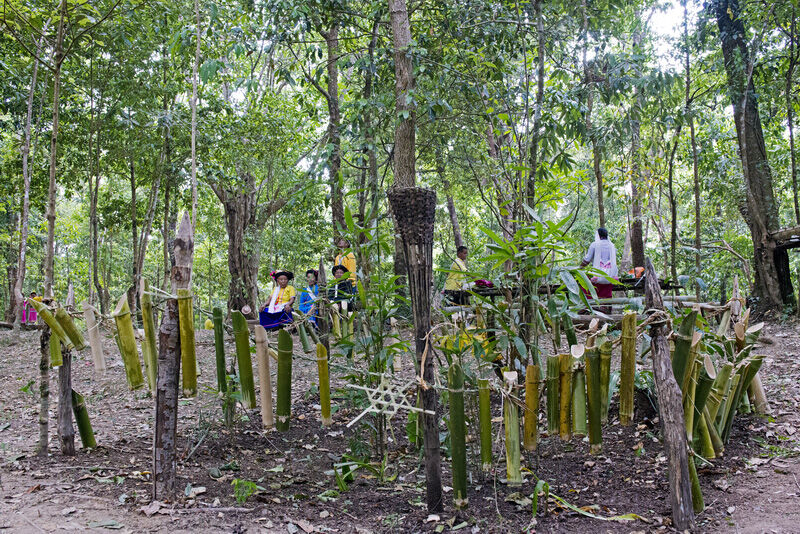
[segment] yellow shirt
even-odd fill
[[[278,294],[276,302],[278,304],[285,304],[289,302],[297,293],[294,287],[288,284],[287,287],[282,289],[278,288]]]
[[[450,270],[454,272],[448,273],[444,289],[447,290],[462,290],[463,286],[466,281],[466,274],[464,274],[467,270],[466,265],[457,257],[451,266]]]
[[[354,253],[351,252],[346,255],[338,254],[335,259],[335,265],[343,265],[349,272],[349,277],[352,282],[355,286],[357,277],[356,272],[356,261]]]

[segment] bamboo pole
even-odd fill
[[[693,430],[690,436],[697,436],[698,425],[702,425],[702,413],[707,403],[716,374],[712,361],[708,354],[704,354],[701,360],[697,362],[698,371],[697,376],[697,382],[695,390],[693,406]]]
[[[149,388],[154,391],[156,387],[157,377],[158,352],[157,351],[155,325],[148,279],[144,279],[140,296],[140,300],[142,309],[142,321],[145,337],[142,346],[143,359],[145,364],[145,370],[147,375]]]
[[[724,443],[728,440],[734,416],[743,395],[747,390],[751,381],[758,372],[763,362],[763,355],[754,355],[748,357],[745,364],[737,372],[737,376],[741,377],[737,386],[736,393],[732,401],[726,409],[728,410],[727,420],[722,432],[721,437]]]
[[[555,436],[559,431],[559,407],[560,403],[559,384],[559,379],[560,361],[558,355],[550,355],[547,359],[547,370],[546,399],[548,436]]]
[[[301,322],[297,324],[297,328],[298,336],[300,340],[302,348],[305,353],[311,353],[313,349],[309,340],[309,336],[304,324]]]
[[[256,408],[255,390],[250,349],[250,344],[249,331],[246,318],[240,311],[236,310],[231,314],[237,357],[238,370],[242,399],[245,408],[250,409]]]
[[[697,310],[693,310],[685,316],[678,330],[674,335],[675,345],[672,366],[675,378],[679,386],[685,385],[685,378],[692,368],[689,362],[689,357],[694,336],[693,336],[697,314]]]
[[[62,345],[59,338],[57,334],[51,332],[49,343],[50,362],[50,366],[54,368],[59,367],[63,365],[62,349]]]
[[[525,385],[525,404],[526,406],[523,421],[523,446],[526,450],[531,451],[535,450],[538,444],[538,423],[539,401],[539,366],[534,364],[530,364],[526,366]],[[487,398],[488,396],[488,379],[487,381]],[[488,448],[491,452],[491,443]]]
[[[717,414],[716,423],[716,429],[724,444],[728,441],[725,438],[725,430],[726,422],[733,406],[735,411],[735,406],[733,400],[736,395],[736,391],[741,377],[738,372],[732,376],[725,394]]]
[[[600,369],[600,390],[601,412],[601,424],[606,424],[608,421],[608,414],[610,391],[610,373],[612,349],[612,342],[606,338],[599,343]]]
[[[58,371],[59,395],[57,425],[58,435],[61,446],[61,451],[64,456],[73,456],[75,453],[74,434],[74,428],[72,422],[72,382],[71,365],[72,357],[70,349],[65,348],[63,351],[63,362]]]
[[[119,300],[117,306],[112,314],[115,320],[117,331],[119,338],[118,342],[122,358],[124,363],[128,385],[131,390],[136,390],[144,385],[144,379],[139,358],[129,304],[125,294]]]
[[[99,326],[96,320],[94,308],[84,300],[82,304],[89,342],[91,349],[95,374],[102,377],[106,371],[106,363],[99,330]]]
[[[214,332],[215,348],[215,356],[218,391],[224,393],[227,391],[227,374],[224,343],[224,336],[222,310],[218,307],[214,307],[212,312]]]
[[[480,445],[481,467],[484,472],[490,471],[492,466],[492,447],[490,398],[489,379],[478,379],[479,409],[480,439]]]
[[[72,401],[72,408],[79,434],[84,448],[96,448],[97,444],[86,406],[84,397],[78,393],[74,389],[71,391]]]
[[[720,407],[730,387],[730,380],[734,367],[733,363],[725,362],[721,367],[714,380],[707,402],[707,406],[711,422],[715,421]]]
[[[332,425],[330,386],[328,358],[328,354],[325,346],[321,343],[317,343],[316,347],[318,372],[321,413],[321,418],[322,426],[325,427]]]
[[[756,373],[752,380],[748,389],[748,393],[753,401],[753,406],[755,413],[764,415],[770,413],[770,409],[759,373]]]
[[[712,459],[716,457],[716,454],[706,420],[703,413],[700,413],[696,421],[695,441],[694,446],[695,450],[705,458]]]
[[[694,405],[697,381],[697,377],[699,373],[699,362],[694,361],[689,369],[689,379],[683,391],[684,421],[688,441],[691,445],[694,437],[693,433],[694,429]]]
[[[506,462],[507,480],[509,484],[518,484],[522,483],[522,478],[520,464],[519,414],[519,409],[509,398],[504,399],[504,420],[505,440]]]
[[[601,400],[600,377],[600,355],[596,346],[587,348],[585,353],[586,367],[587,400],[588,422],[588,429],[590,448],[590,453],[597,454],[601,451],[602,444],[601,423]]]
[[[278,361],[277,384],[276,429],[279,431],[288,431],[290,427],[291,407],[292,353],[292,339],[286,330],[282,329],[278,333]]]
[[[574,323],[571,317],[567,314],[563,314],[562,318],[563,322],[564,330],[568,345],[571,347],[578,344],[577,338],[575,330]]]
[[[267,334],[265,329],[260,325],[256,325],[254,329],[257,356],[261,407],[262,425],[264,429],[271,429],[274,423],[273,416],[273,404],[269,357],[267,352],[268,346]]]
[[[722,457],[724,450],[724,445],[715,427],[712,419],[709,414],[707,405],[703,414],[704,422],[708,431],[716,457]]]
[[[695,364],[699,364],[699,353],[700,341],[702,338],[702,332],[697,331],[692,334],[692,338],[687,365],[687,369],[684,377],[684,381],[681,387],[681,391],[686,391],[689,381],[696,378],[693,373],[695,370]]]
[[[573,358],[571,354],[567,353],[559,355],[559,382],[560,402],[559,425],[559,432],[560,436],[563,441],[569,441],[571,437],[572,424],[571,419],[572,397],[572,388]]]
[[[691,483],[691,492],[693,509],[695,513],[699,513],[703,511],[705,507],[701,488],[694,460],[694,456],[690,454],[688,458],[688,464]]]
[[[629,312],[624,314],[621,327],[621,365],[620,370],[619,393],[620,398],[619,405],[619,411],[620,425],[627,426],[633,421],[634,407],[634,384],[636,364],[636,312]]]
[[[73,345],[67,336],[61,325],[54,316],[49,307],[42,302],[32,299],[27,302],[36,309],[37,313],[41,318],[50,328],[53,333],[57,335],[64,345],[64,349],[71,349]]]
[[[179,308],[179,324],[181,340],[181,356],[182,384],[183,396],[192,397],[197,394],[197,366],[195,344],[193,297],[190,290],[186,288],[178,288],[177,293]]]
[[[466,447],[465,434],[466,430],[464,406],[464,381],[463,372],[458,362],[453,362],[448,372],[450,407],[450,424],[452,471],[454,502],[455,506],[460,509],[466,507],[468,502],[467,491]]]
[[[63,307],[58,307],[55,313],[55,318],[61,326],[71,344],[74,346],[75,350],[80,351],[85,349],[87,345],[83,336],[77,327],[69,314]]]

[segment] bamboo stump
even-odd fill
[[[436,194],[433,190],[411,187],[395,187],[387,193],[395,223],[399,233],[408,270],[408,280],[415,333],[416,356],[421,368],[423,381],[421,395],[423,408],[426,412],[422,414],[424,439],[427,510],[432,513],[443,510],[438,420],[438,395],[433,386],[435,379],[434,358],[428,355],[427,344],[430,324],[433,251],[433,237],[436,203]]]
[[[268,429],[272,428],[274,423],[273,414],[273,400],[269,358],[268,353],[268,343],[266,330],[260,325],[256,325],[254,329],[258,364],[260,400],[261,404],[262,425],[264,429]]]
[[[669,483],[670,487],[669,498],[672,509],[673,526],[680,531],[694,529],[694,515],[688,457],[688,447],[683,412],[681,392],[673,372],[667,336],[665,319],[654,322],[650,327],[651,345],[655,381],[658,397],[664,440],[669,466]],[[646,306],[647,310],[664,310],[662,297],[656,273],[651,261],[648,257],[646,261],[645,282]]]
[[[72,399],[72,389],[71,370],[72,352],[68,349],[62,350],[62,365],[58,368],[59,380],[58,424],[58,433],[62,454],[69,456],[75,455],[74,430],[72,419],[73,412]]]
[[[156,390],[153,463],[153,500],[175,497],[176,490],[177,426],[180,368],[181,364],[181,346],[177,297],[166,300],[166,308],[159,331],[158,375]],[[175,264],[170,271],[173,293],[182,285],[187,287],[191,279],[191,271],[193,248],[193,235],[188,213],[185,213],[174,242]]]
[[[83,301],[81,305],[83,310],[89,341],[91,349],[95,375],[100,376],[105,375],[106,369],[106,363],[103,351],[99,327],[95,315],[95,310],[87,301]]]

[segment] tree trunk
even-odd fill
[[[132,154],[129,159],[129,170],[131,194],[131,203],[130,208],[132,236],[132,255],[133,259],[131,269],[131,285],[128,291],[128,302],[135,325],[136,312],[138,308],[136,303],[138,283],[140,276],[138,269],[138,228],[137,224],[138,214],[135,171],[133,156]]]
[[[67,0],[61,0],[60,15],[54,51],[53,74],[54,78],[53,89],[53,100],[52,123],[50,154],[50,174],[48,192],[48,199],[46,216],[47,222],[47,239],[45,257],[44,296],[53,297],[54,271],[54,247],[56,184],[57,148],[59,121],[61,73],[64,56],[63,46],[67,13]]]
[[[593,165],[593,170],[596,181],[599,227],[605,227],[605,215],[603,185],[603,177],[601,169],[601,156],[596,135],[593,131],[593,125],[591,120],[593,108],[593,91],[594,75],[589,66],[587,59],[589,32],[589,21],[587,5],[587,0],[581,0],[583,44],[582,60],[584,75],[584,89],[586,93],[586,106],[585,125],[587,134],[589,137],[592,149]]]
[[[197,193],[197,168],[196,147],[197,123],[198,72],[200,60],[201,42],[200,17],[199,0],[194,0],[194,5],[196,28],[196,45],[193,66],[191,109],[191,178],[192,194],[191,221],[193,233],[196,229]]]
[[[682,124],[679,122],[676,130],[672,147],[670,153],[668,164],[668,182],[670,210],[670,272],[673,283],[677,282],[677,234],[677,200],[675,194],[673,179],[674,173],[674,162],[675,156],[680,139]]]
[[[331,148],[328,160],[328,167],[331,196],[332,219],[334,226],[334,242],[336,242],[341,233],[346,227],[344,212],[343,192],[340,184],[341,164],[340,116],[338,82],[338,72],[339,46],[338,33],[339,29],[338,21],[334,21],[327,32],[323,33],[327,46],[327,99],[329,115],[328,128],[328,142]]]
[[[430,513],[443,510],[439,440],[439,424],[434,362],[434,358],[427,346],[430,327],[433,251],[433,232],[435,219],[436,193],[431,190],[419,188],[394,188],[387,194],[402,241],[405,255],[408,260],[408,277],[414,323],[416,354],[418,365],[422,370],[423,385],[421,393],[423,409],[430,413],[423,414],[427,507]]]
[[[701,206],[698,152],[691,103],[691,58],[688,28],[688,9],[686,0],[683,0],[684,14],[683,24],[684,28],[685,62],[685,114],[689,122],[693,169],[694,200],[695,216],[695,282],[696,296],[700,302],[700,287],[699,280],[701,273],[701,256],[700,252],[702,244],[701,239]]]
[[[753,80],[753,64],[749,55],[743,22],[740,18],[739,4],[737,0],[714,0],[713,4],[718,24],[730,95],[733,107],[740,155],[747,194],[744,217],[748,224],[753,242],[755,275],[754,296],[759,299],[758,309],[780,309],[785,304],[794,304],[795,300],[786,250],[776,248],[776,244],[769,234],[779,228],[778,210],[773,191],[772,175],[767,156]]]
[[[62,349],[62,364],[58,369],[59,380],[58,427],[58,433],[62,454],[66,456],[73,456],[75,453],[74,434],[74,429],[72,421],[72,384],[71,371],[72,353],[71,349]]]
[[[456,210],[451,192],[451,185],[445,174],[445,164],[442,146],[437,146],[436,151],[436,168],[437,174],[443,185],[446,193],[446,203],[451,224],[453,229],[454,243],[456,249],[463,245],[463,240]]]
[[[790,25],[789,39],[790,43],[789,52],[789,65],[786,75],[786,87],[785,91],[788,128],[790,147],[791,175],[795,216],[796,223],[800,226],[800,205],[798,202],[798,175],[794,142],[793,122],[794,114],[793,103],[791,93],[793,85],[793,73],[798,61],[796,54],[795,40],[796,24],[796,8],[793,4],[792,11],[792,19]]]
[[[694,530],[694,516],[688,462],[688,446],[683,413],[681,392],[675,379],[670,358],[665,318],[655,322],[650,326],[651,346],[655,382],[659,401],[659,412],[669,466],[670,502],[672,509],[673,526],[679,531]],[[651,262],[647,258],[645,277],[646,308],[664,314],[663,302],[656,272]]]
[[[228,266],[230,277],[228,300],[228,310],[240,310],[246,305],[250,306],[252,311],[248,318],[255,318],[259,309],[257,283],[260,258],[260,248],[255,244],[257,240],[251,238],[255,227],[255,207],[253,203],[254,195],[230,192],[223,203],[225,218],[225,224],[228,235]]]
[[[542,0],[535,0],[533,4],[536,22],[538,43],[537,48],[537,84],[535,105],[529,155],[529,163],[530,167],[526,187],[525,203],[533,210],[535,206],[535,197],[536,179],[539,163],[539,147],[542,111],[544,92],[545,60],[545,40],[542,9]],[[524,216],[526,220],[530,218],[527,212]]]
[[[177,426],[181,348],[178,320],[178,303],[175,297],[166,300],[166,309],[159,332],[158,376],[156,394],[153,461],[153,500],[174,498],[177,489],[176,476],[177,448]],[[189,214],[185,213],[174,242],[175,264],[171,270],[171,291],[174,295],[180,288],[188,288],[191,282],[192,259],[194,246],[192,226]]]
[[[641,198],[639,190],[641,179],[640,153],[641,149],[640,130],[641,129],[640,116],[643,105],[644,97],[642,90],[637,87],[635,91],[635,100],[631,114],[631,155],[632,159],[631,170],[631,226],[630,230],[631,248],[633,267],[640,267],[645,265],[641,205]],[[643,37],[642,30],[638,26],[633,35],[633,47],[636,54],[641,53],[641,48]],[[635,67],[636,77],[642,76],[638,62]],[[637,9],[636,16],[640,20],[640,14]]]

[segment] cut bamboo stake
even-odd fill
[[[636,312],[629,312],[624,314],[621,326],[621,360],[619,390],[619,416],[621,426],[627,426],[632,422],[634,411],[634,386],[636,363]]]
[[[191,292],[188,288],[178,288],[177,293],[179,308],[179,324],[181,339],[181,357],[182,383],[183,395],[187,397],[194,397],[197,393],[197,367],[195,343],[193,300]]]
[[[688,370],[689,374],[689,378],[686,386],[683,391],[684,419],[688,442],[691,444],[693,442],[694,418],[694,404],[697,382],[697,378],[699,371],[699,362],[692,362],[691,366]]]
[[[731,378],[722,401],[717,414],[716,423],[716,429],[724,443],[728,443],[725,437],[725,427],[732,407],[735,406],[734,399],[741,377],[738,371]]]
[[[727,420],[724,426],[721,435],[724,444],[728,441],[734,417],[739,403],[754,377],[761,367],[763,360],[763,355],[754,355],[745,360],[737,372],[737,376],[741,377],[737,385],[735,396],[733,397],[732,401],[726,409],[728,410]]]
[[[695,378],[693,372],[696,371],[695,364],[700,363],[698,354],[699,352],[700,342],[702,338],[702,333],[697,331],[692,334],[692,338],[689,355],[686,363],[687,367],[683,383],[681,386],[681,391],[686,391],[689,381]]]
[[[484,472],[490,471],[492,466],[492,446],[491,423],[490,398],[489,379],[478,379],[479,406],[480,444],[481,467]]]
[[[698,436],[697,432],[698,426],[702,424],[702,413],[707,403],[716,374],[712,361],[708,354],[704,354],[702,358],[697,364],[699,369],[695,391],[693,407],[693,428],[690,436]]]
[[[572,318],[569,315],[565,314],[561,317],[563,317],[563,322],[564,330],[568,345],[571,347],[578,344],[577,338],[574,325]]]
[[[158,355],[156,343],[156,332],[155,323],[150,292],[149,282],[144,278],[140,298],[142,310],[142,322],[145,336],[142,345],[143,358],[145,365],[145,371],[147,375],[149,388],[155,391],[158,373],[157,371]]]
[[[523,420],[524,424],[523,429],[523,445],[526,450],[531,451],[535,450],[538,444],[538,423],[539,401],[539,365],[530,364],[526,366],[525,387],[525,404],[526,406]],[[488,396],[488,380],[487,382],[487,398]],[[491,443],[488,448],[491,450]]]
[[[694,460],[694,456],[690,454],[688,458],[688,464],[691,481],[691,492],[693,509],[695,513],[699,513],[703,511],[705,507],[701,488]]]
[[[326,348],[322,343],[317,343],[316,347],[320,397],[321,415],[321,421],[324,428],[332,424],[331,409],[330,382],[329,375],[328,354]]]
[[[117,332],[119,337],[119,347],[125,368],[128,385],[131,390],[138,389],[144,385],[144,379],[139,358],[129,304],[128,305],[127,295],[123,295],[119,300],[113,314],[117,328]]]
[[[71,365],[72,357],[70,349],[63,349],[63,364],[58,368],[59,382],[59,395],[57,425],[62,454],[66,456],[73,456],[75,453],[74,434],[74,428],[72,422],[72,384]]]
[[[237,355],[237,363],[241,389],[242,401],[246,409],[254,409],[256,406],[256,401],[250,347],[250,343],[249,332],[246,317],[239,311],[237,310],[232,312],[231,316]]]
[[[610,373],[612,349],[612,342],[606,338],[599,344],[600,368],[600,390],[601,412],[601,424],[606,424],[608,420],[610,378]]]
[[[220,307],[215,307],[212,312],[214,330],[215,350],[216,370],[218,391],[224,393],[227,391],[227,374],[224,343],[224,336],[222,311]]]
[[[74,323],[68,312],[63,308],[59,307],[55,313],[55,318],[61,326],[67,337],[76,350],[79,351],[84,350],[87,346],[83,336],[80,331]]]
[[[546,399],[548,436],[555,436],[559,431],[559,407],[560,403],[559,386],[559,371],[560,365],[558,355],[550,355],[547,359],[547,370]]]
[[[450,402],[450,428],[454,503],[457,508],[465,508],[468,502],[467,489],[466,447],[465,434],[466,430],[464,406],[464,382],[463,371],[458,363],[454,362],[448,371],[448,375]]]
[[[674,333],[674,340],[675,346],[672,364],[674,375],[678,385],[682,387],[685,383],[685,377],[692,367],[688,364],[697,314],[697,310],[693,310],[686,315],[681,323],[678,331]]]
[[[756,373],[752,380],[748,389],[748,392],[753,402],[753,406],[755,413],[763,415],[770,413],[770,409],[759,373]]]
[[[713,423],[713,419],[709,415],[708,407],[706,406],[703,416],[705,425],[706,425],[716,457],[722,457],[724,450],[724,445]]]
[[[60,323],[56,319],[50,309],[43,302],[31,299],[28,302],[36,309],[37,313],[41,318],[50,328],[53,333],[57,335],[64,345],[65,350],[72,348],[72,344],[63,329]]]
[[[587,348],[585,353],[586,365],[587,398],[588,418],[588,429],[590,448],[590,453],[597,454],[601,451],[602,444],[601,423],[601,401],[600,378],[600,356],[597,347]]]
[[[54,368],[60,367],[63,363],[62,350],[62,345],[59,338],[56,334],[51,332],[49,344],[50,360],[50,366]]]
[[[269,357],[267,352],[268,346],[267,334],[265,329],[260,325],[256,325],[254,329],[258,367],[260,394],[262,422],[263,428],[267,429],[272,428],[274,423],[273,418],[273,404]]]
[[[518,484],[522,483],[522,477],[520,464],[520,460],[519,411],[518,407],[514,404],[509,396],[503,402],[506,460],[507,480],[509,484]],[[510,389],[512,389],[516,382],[516,372],[504,372],[504,379]]]
[[[84,300],[82,304],[89,342],[91,349],[95,374],[102,377],[106,371],[106,363],[99,330],[95,315],[95,309]]]
[[[309,336],[304,324],[302,322],[297,324],[297,328],[298,336],[300,340],[302,348],[305,353],[311,353],[313,349],[309,340]]]
[[[725,362],[720,368],[712,385],[711,391],[707,400],[707,406],[711,422],[715,421],[720,407],[730,387],[730,378],[734,368],[733,364],[729,362]]]
[[[85,403],[84,397],[74,390],[71,391],[72,400],[72,408],[79,434],[84,448],[97,448],[96,440]]]
[[[560,436],[563,441],[570,441],[572,426],[571,420],[572,398],[572,386],[573,358],[571,354],[560,354],[559,359],[560,366],[559,372],[560,411],[559,416],[559,432]]]
[[[277,383],[276,429],[279,431],[288,431],[290,427],[291,407],[292,353],[293,344],[292,339],[286,330],[281,329],[278,333],[278,360]]]
[[[716,457],[716,454],[706,421],[704,413],[701,413],[698,418],[699,422],[695,422],[697,430],[695,432],[695,450],[705,458],[712,459]]]

